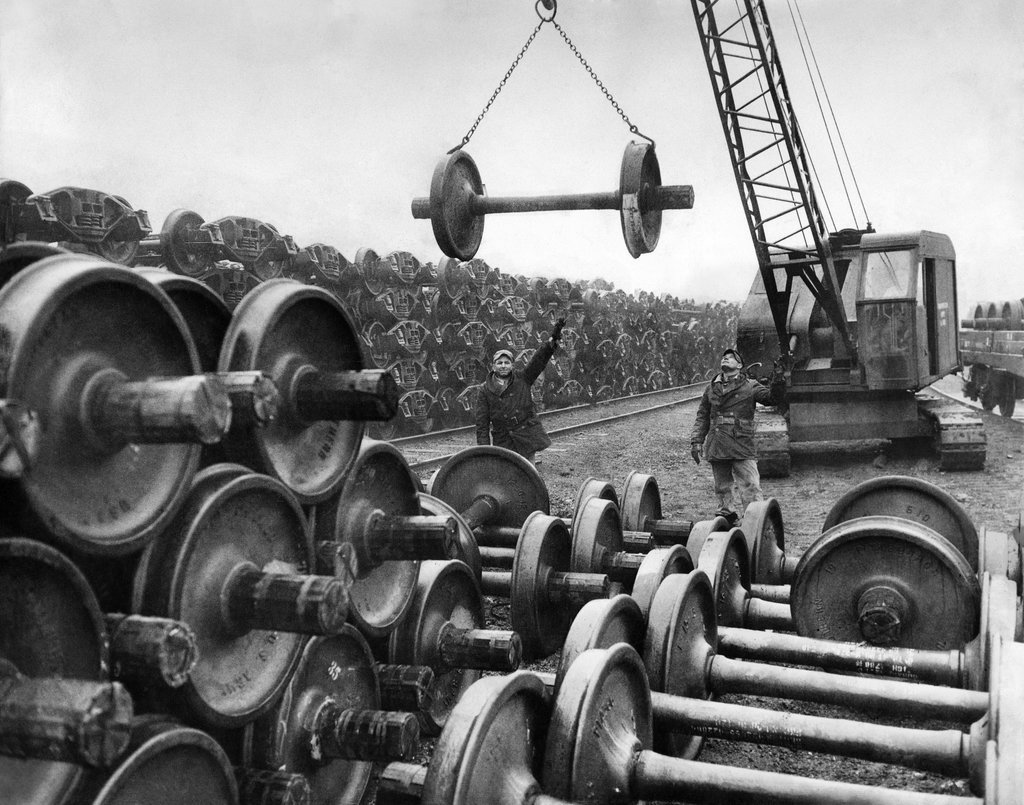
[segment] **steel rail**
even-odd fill
[[[548,435],[553,438],[567,435],[617,421],[634,417],[693,401],[699,398],[698,394],[693,396],[687,396],[664,403],[649,407],[553,429],[548,431]],[[692,384],[606,400],[591,404],[584,404],[541,412],[537,416],[544,418],[609,404],[625,403],[642,398],[674,392],[679,393],[695,388],[705,388],[706,382]],[[420,443],[430,440],[472,431],[475,427],[471,425],[457,428],[400,438],[390,441],[394,445]],[[429,469],[439,466],[455,455],[451,453],[416,462],[410,464],[411,469],[417,471]],[[929,389],[951,400],[967,404],[980,409],[981,405],[948,393],[932,385]]]
[[[612,398],[591,403],[583,403],[556,409],[545,410],[538,413],[538,418],[545,419],[555,415],[603,406],[622,403],[653,396],[682,392],[695,387],[704,387],[708,381],[701,381],[701,383],[689,384],[630,395]],[[458,427],[398,437],[388,440],[392,444],[398,447],[469,432],[475,430],[475,425],[467,425]]]
[[[696,394],[675,399],[671,401],[644,408],[578,423],[550,430],[548,434],[552,439],[592,428],[654,412],[694,401],[700,398],[702,394]],[[452,453],[412,463],[408,466],[414,471],[427,470],[447,462],[456,453]],[[634,395],[633,397],[619,398],[619,401],[634,399],[643,395]],[[673,390],[683,390],[699,384],[692,384],[685,387],[679,387]],[[700,385],[703,393],[704,383]],[[549,413],[558,413],[554,411]]]

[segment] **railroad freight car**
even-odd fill
[[[963,389],[965,396],[980,402],[985,410],[992,411],[997,405],[1002,416],[1013,416],[1017,399],[1024,397],[1024,299],[1014,299],[1000,302],[980,302],[973,307],[972,318],[962,319],[959,340],[963,371]]]

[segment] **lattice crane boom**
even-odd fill
[[[691,0],[695,19],[746,218],[784,359],[789,353],[787,321],[794,278],[801,278],[827,315],[850,359],[855,357],[855,346],[847,321],[826,227],[817,200],[799,129],[763,0],[738,0],[730,4],[712,0]]]

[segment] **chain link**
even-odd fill
[[[532,32],[478,116],[459,144],[446,153],[451,154],[465,146],[471,138],[498,95],[504,87],[544,24],[551,21],[542,17],[540,22]]]
[[[615,110],[627,125],[630,132],[650,142],[653,148],[655,144],[654,140],[641,132],[636,125],[632,123],[627,115],[617,102],[561,26],[552,19],[552,24],[573,53]]]
[[[627,125],[630,132],[650,142],[653,148],[655,142],[652,138],[644,134],[631,121],[561,26],[554,19],[554,13],[549,17],[544,17],[540,12],[539,7],[542,0],[537,0],[537,13],[541,20],[532,32],[476,119],[459,144],[448,151],[449,155],[466,146],[499,94],[506,84],[543,26],[548,23],[552,24],[559,34],[615,110]]]

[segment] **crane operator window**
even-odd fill
[[[865,253],[865,265],[863,279],[863,299],[893,299],[914,297],[912,286],[916,265],[913,250],[900,250],[898,251],[878,251]]]

